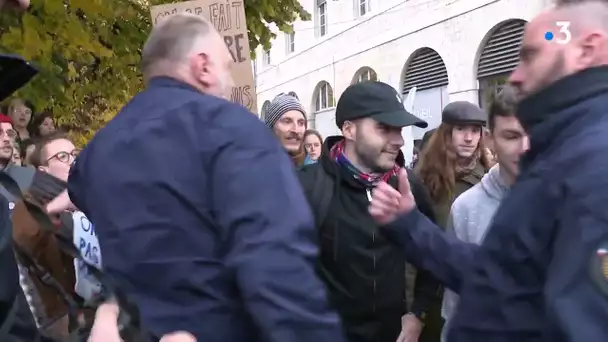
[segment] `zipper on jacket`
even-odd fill
[[[373,304],[373,313],[377,312],[376,311],[376,298],[377,286],[376,279],[374,276],[373,283],[373,297],[374,295]],[[375,276],[376,268],[376,260],[375,253],[376,252],[372,251],[373,265],[373,270]],[[370,203],[372,200],[371,190],[367,187],[366,192],[367,198]],[[375,244],[375,230],[373,230],[372,233],[372,242],[374,246]]]

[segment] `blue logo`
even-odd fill
[[[546,32],[544,36],[547,41],[551,41],[554,37],[553,33],[549,31],[550,32]]]

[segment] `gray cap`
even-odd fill
[[[465,101],[457,101],[448,104],[442,111],[442,123],[453,125],[462,125],[467,124],[485,126],[487,119],[485,112],[478,106],[472,103]]]

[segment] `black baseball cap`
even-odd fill
[[[396,90],[386,83],[374,81],[367,81],[351,85],[343,92],[338,101],[335,114],[337,127],[341,128],[345,121],[369,117],[381,123],[391,127],[400,127],[413,126],[424,128],[428,126],[427,122],[408,112],[404,107],[401,96]]]

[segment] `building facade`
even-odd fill
[[[324,137],[340,133],[335,123],[335,105],[342,91],[352,83],[367,80],[378,80],[389,84],[405,96],[415,86],[414,113],[429,123],[427,130],[438,126],[441,120],[441,111],[447,103],[459,100],[471,101],[485,107],[488,96],[502,84],[516,65],[525,23],[550,4],[548,0],[301,0],[302,4],[313,17],[311,21],[294,23],[294,33],[288,34],[278,32],[270,51],[258,50],[255,65],[255,72],[258,107],[262,116],[267,105],[278,93],[294,92],[308,110],[309,127],[317,129]],[[425,130],[414,128],[404,130],[406,159],[410,158],[414,140],[421,138]]]

